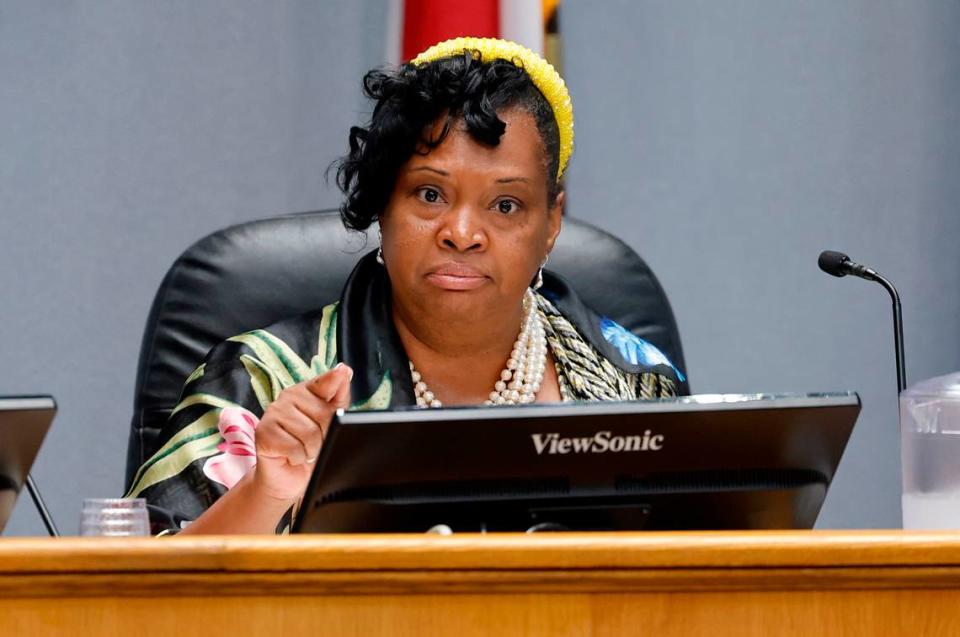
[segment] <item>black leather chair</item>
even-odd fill
[[[344,230],[336,210],[289,215],[245,223],[218,231],[190,246],[171,267],[158,290],[148,318],[140,352],[127,464],[127,484],[143,461],[155,452],[158,435],[178,398],[182,383],[214,345],[233,335],[298,315],[336,300],[357,259],[377,246],[375,238]],[[673,314],[664,291],[646,263],[622,241],[590,224],[567,217],[547,268],[567,278],[586,304],[659,347],[680,369],[685,369],[680,340]]]

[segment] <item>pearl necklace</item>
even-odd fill
[[[526,404],[534,402],[543,380],[546,364],[547,343],[545,329],[537,309],[537,303],[533,292],[528,289],[524,295],[523,304],[525,312],[520,331],[504,369],[484,405],[504,405]],[[414,384],[414,391],[417,407],[440,408],[442,403],[428,388],[421,375],[409,360],[410,373]]]

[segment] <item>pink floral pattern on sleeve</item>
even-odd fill
[[[243,477],[247,471],[256,465],[255,432],[259,419],[250,411],[237,407],[228,407],[221,411],[218,423],[218,427],[223,440],[216,448],[224,453],[210,457],[203,466],[203,472],[210,479],[230,489]]]

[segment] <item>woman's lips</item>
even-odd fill
[[[429,272],[426,276],[427,281],[443,290],[462,291],[477,289],[487,283],[488,277],[478,270],[465,264],[449,263],[441,266]]]

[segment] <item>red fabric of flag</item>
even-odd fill
[[[405,0],[403,14],[402,56],[404,61],[409,60],[431,46],[445,40],[461,36],[482,37],[500,37],[499,0]]]

